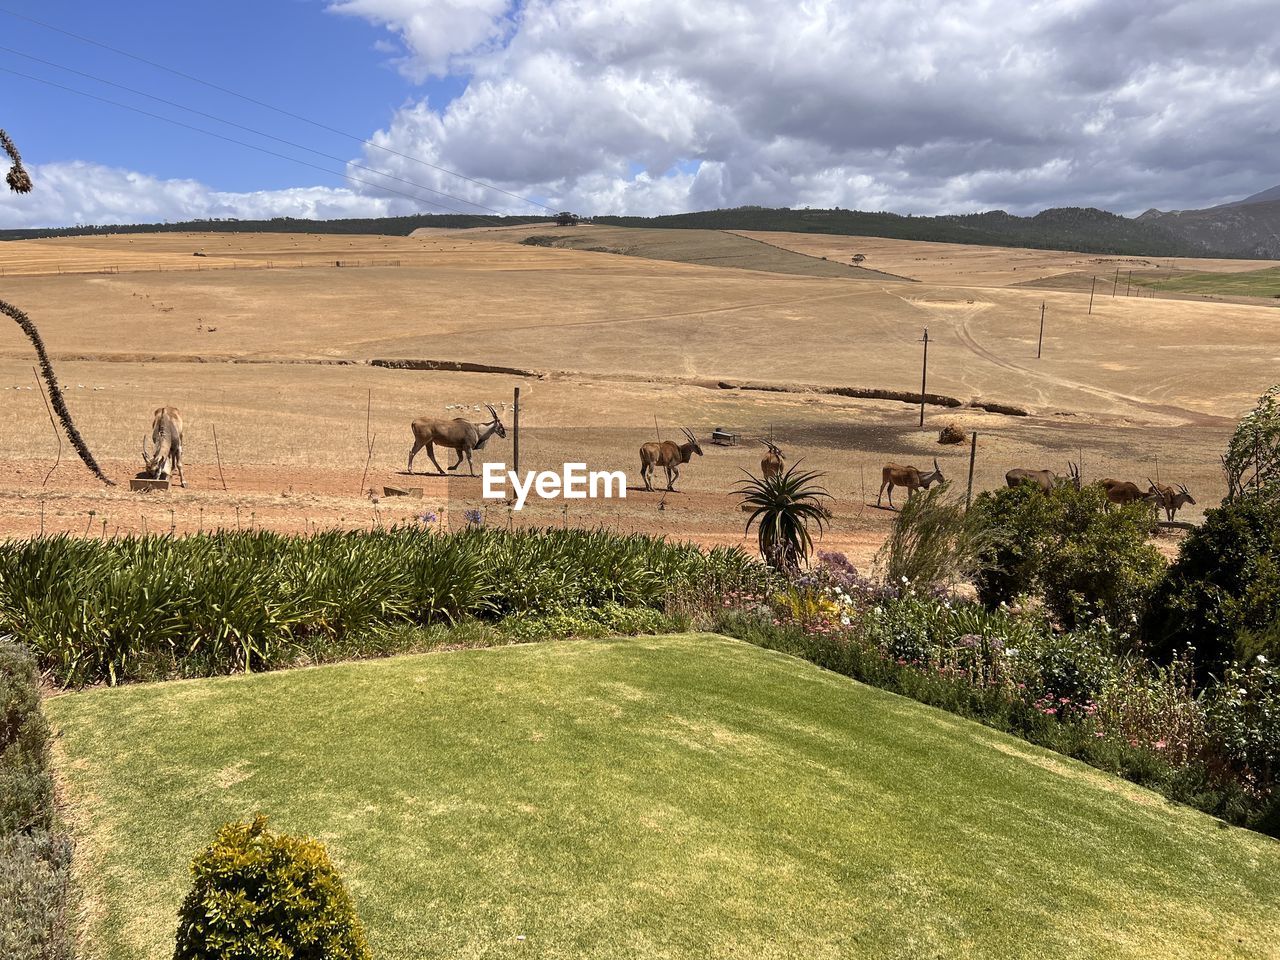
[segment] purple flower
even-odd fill
[[[473,508],[464,512],[464,518],[469,524],[478,526],[482,524],[483,518],[481,511]]]

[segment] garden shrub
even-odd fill
[[[446,535],[421,527],[297,536],[260,532],[221,532],[182,538],[161,536],[84,540],[61,536],[0,544],[0,625],[32,649],[55,680],[64,685],[260,670],[339,657],[352,650],[377,648],[376,635],[410,625],[450,624],[476,618],[486,621],[608,604],[664,611],[674,599],[704,599],[766,579],[764,566],[737,548],[703,549],[654,537],[581,530],[503,531],[474,526]]]
[[[1253,410],[1242,418],[1234,431],[1222,460],[1227,479],[1229,501],[1251,496],[1272,502],[1280,502],[1280,385],[1275,385],[1259,398]]]
[[[1271,790],[1280,776],[1280,670],[1262,656],[1249,665],[1228,667],[1220,683],[1214,685],[1207,695],[1207,711],[1214,742],[1221,756],[1228,758],[1247,783],[1259,790]]]
[[[1031,484],[1021,484],[1016,487],[984,492],[975,501],[973,510],[981,523],[1001,534],[989,551],[977,580],[979,597],[988,607],[1012,601],[1024,594],[1042,596],[1047,609],[1063,627],[1070,629],[1099,617],[1127,631],[1133,630],[1166,564],[1148,538],[1153,526],[1150,506],[1141,503],[1109,510],[1103,490],[1093,485],[1077,489],[1062,483],[1047,494]]]
[[[351,899],[320,841],[269,832],[265,816],[259,816],[249,823],[228,823],[219,830],[212,845],[194,859],[191,868],[194,884],[180,909],[174,960],[368,960],[371,955]]]
[[[30,833],[13,833],[0,837],[0,956],[8,960],[75,960],[69,906],[71,843],[65,836],[44,831]]]
[[[52,783],[49,771],[49,728],[40,708],[39,678],[33,657],[20,647],[0,644],[0,834],[49,828],[52,822],[53,808]]]
[[[950,496],[949,485],[945,483],[926,491],[920,491],[907,499],[896,517],[890,534],[877,555],[877,565],[883,578],[890,582],[907,582],[917,587],[952,586],[971,581],[989,561],[999,545],[1001,535],[998,529],[981,521],[980,516],[967,511],[962,503]]]
[[[40,708],[39,678],[34,657],[20,647],[0,642],[0,957],[10,960],[72,960],[72,938],[68,923],[70,844],[55,826],[49,743],[49,728]]]
[[[1144,622],[1144,636],[1153,653],[1167,660],[1176,655],[1187,655],[1196,666],[1201,680],[1220,675],[1233,662],[1248,662],[1260,654],[1280,661],[1280,502],[1247,496],[1206,512],[1204,523],[1183,539],[1178,556],[1151,599]]]

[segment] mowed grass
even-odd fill
[[[188,861],[222,821],[267,812],[276,828],[323,837],[351,887],[378,958],[483,957],[1266,957],[1280,944],[1280,846],[990,730],[766,651],[713,635],[569,642],[439,654],[242,677],[89,691],[49,700],[93,923],[86,958],[168,958]]]
[[[1202,272],[1185,274],[1169,278],[1134,275],[1133,283],[1147,286],[1153,286],[1162,291],[1172,291],[1208,295],[1248,296],[1257,297],[1280,297],[1280,266],[1262,269],[1231,273]]]

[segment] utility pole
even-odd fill
[[[925,410],[925,398],[927,382],[927,364],[929,337],[928,328],[925,327],[922,339],[920,341],[923,345],[922,380],[920,399],[920,410],[919,425],[922,430],[924,426]]]
[[[519,424],[520,402],[520,386],[515,386],[514,391],[513,416],[513,468],[517,476],[519,476]]]
[[[1040,316],[1040,320],[1039,337],[1037,351],[1037,359],[1041,359],[1044,329],[1045,315],[1045,302],[1042,301]]]
[[[968,482],[966,496],[966,510],[970,507],[973,487],[974,470],[976,457],[976,447],[977,431],[971,433],[971,448],[968,475]]]
[[[1091,316],[1094,297],[1094,292],[1096,289],[1096,283],[1097,279],[1095,275],[1092,279],[1091,293],[1088,312]]]

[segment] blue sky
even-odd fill
[[[359,184],[0,73],[0,121],[21,147],[38,189],[25,197],[0,192],[0,227],[175,220],[211,216],[382,216],[434,211],[422,188],[436,189],[512,213],[539,212],[530,204],[432,169],[418,160],[583,214],[655,214],[751,204],[948,214],[998,208],[1025,215],[1052,206],[1094,206],[1120,213],[1211,206],[1280,184],[1280,25],[1273,0],[810,0],[150,0],[120,3],[0,0],[5,6],[373,140],[414,160],[370,148],[0,13],[0,44],[133,86],[410,181],[411,187],[348,167]],[[0,50],[0,64],[206,125],[199,120]]]
[[[362,20],[327,13],[321,0],[130,0],[126,3],[78,2],[63,4],[0,0],[0,6],[169,66],[362,137],[388,122],[406,98],[427,96],[434,105],[448,103],[463,87],[455,78],[416,85],[397,72],[375,45],[387,32]],[[343,177],[333,176],[1,72],[0,99],[5,127],[21,133],[21,148],[27,156],[46,162],[88,160],[168,178],[195,178],[219,190],[240,191],[282,188],[304,183],[343,186]],[[359,151],[353,142],[99,48],[0,13],[0,45],[114,81],[348,159]],[[245,140],[254,137],[0,50],[0,66],[52,80]]]

